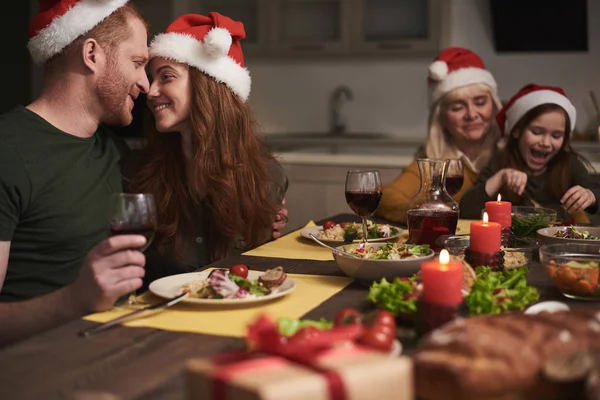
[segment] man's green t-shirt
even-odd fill
[[[88,251],[108,236],[107,222],[109,194],[122,191],[120,166],[127,152],[127,146],[107,129],[102,127],[90,138],[80,138],[61,131],[36,114],[21,106],[0,116],[0,241],[11,241],[6,277],[0,292],[0,301],[11,301],[22,300],[52,292],[72,282],[77,276]]]

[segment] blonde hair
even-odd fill
[[[444,129],[440,121],[440,116],[442,107],[451,102],[469,97],[483,90],[487,91],[490,95],[492,99],[494,108],[494,116],[501,109],[502,104],[496,92],[486,85],[481,83],[477,83],[454,89],[439,99],[434,105],[429,116],[429,130],[425,146],[425,153],[428,158],[442,159],[453,158],[459,158],[461,152],[453,142],[451,135]],[[490,125],[481,153],[476,160],[471,160],[464,157],[465,165],[477,173],[488,163],[496,146],[500,138],[500,131],[494,119]]]

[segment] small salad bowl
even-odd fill
[[[379,281],[385,277],[389,282],[395,277],[411,277],[419,271],[421,263],[435,257],[435,252],[426,246],[422,246],[392,243],[368,243],[366,247],[376,254],[376,257],[384,257],[387,251],[389,253],[390,246],[400,249],[405,248],[413,253],[408,257],[396,259],[360,258],[356,258],[347,256],[339,252],[332,252],[337,265],[346,275],[355,279],[360,283],[370,286],[372,282]],[[353,255],[358,246],[357,244],[340,246],[338,248]],[[396,253],[393,249],[391,253]]]
[[[557,221],[557,211],[548,208],[525,206],[512,206],[512,231],[514,236],[523,237],[535,237],[538,230],[542,228],[547,228]]]
[[[600,244],[578,243],[566,243],[562,244],[554,244],[544,245],[540,247],[540,260],[556,288],[567,298],[582,300],[600,300],[600,289],[599,285],[600,265]]]

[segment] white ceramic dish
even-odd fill
[[[207,280],[210,271],[198,272],[174,275],[162,278],[152,282],[149,287],[150,292],[158,296],[165,298],[175,297],[179,293],[182,286],[183,285],[192,281]],[[203,299],[188,297],[181,301],[183,303],[206,305],[228,305],[243,304],[243,305],[268,301],[285,296],[292,292],[296,288],[296,283],[288,277],[278,288],[269,295],[258,297],[235,299]],[[256,279],[264,273],[261,271],[249,271],[248,279]]]
[[[307,239],[311,240],[313,239],[309,236],[311,233],[314,235],[320,240],[324,242],[333,246],[337,246],[345,244],[343,240],[339,240],[321,239],[318,234],[323,231],[323,226],[316,226],[312,227],[305,228],[300,232],[301,236]],[[392,236],[387,238],[383,238],[369,239],[368,242],[382,242],[393,241],[399,238],[403,234],[403,229],[399,228],[395,226],[389,225],[389,226],[393,227],[399,231],[398,234]],[[358,239],[353,242],[358,243],[361,241]]]
[[[568,305],[564,303],[557,301],[544,301],[531,306],[526,309],[525,314],[531,315],[538,314],[542,312],[547,312],[552,313],[562,311],[569,311],[570,309]]]
[[[379,281],[385,277],[389,282],[395,277],[411,277],[420,270],[420,265],[424,262],[430,260],[435,257],[435,252],[431,249],[426,256],[415,258],[408,258],[397,260],[387,260],[365,259],[349,257],[337,252],[332,252],[336,263],[341,270],[347,275],[366,285],[370,285],[372,282]],[[369,246],[373,246],[376,248],[381,247],[386,245],[386,243],[373,243]],[[347,252],[346,247],[351,245],[337,247]]]

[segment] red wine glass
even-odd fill
[[[345,185],[345,195],[346,201],[355,214],[362,218],[363,238],[362,243],[366,243],[368,239],[367,218],[373,214],[379,206],[382,196],[382,186],[379,171],[375,170],[352,170],[347,173]]]
[[[112,195],[110,199],[109,214],[109,227],[111,236],[117,235],[134,234],[142,235],[146,237],[146,244],[138,250],[144,252],[149,246],[154,238],[157,226],[156,210],[154,196],[151,194],[116,193]],[[136,291],[129,294],[126,304],[128,306],[139,306],[145,304],[138,301],[136,297]]]
[[[464,182],[464,172],[463,163],[461,159],[450,159],[448,165],[445,184],[446,190],[450,196],[454,197],[458,193],[462,187]]]

